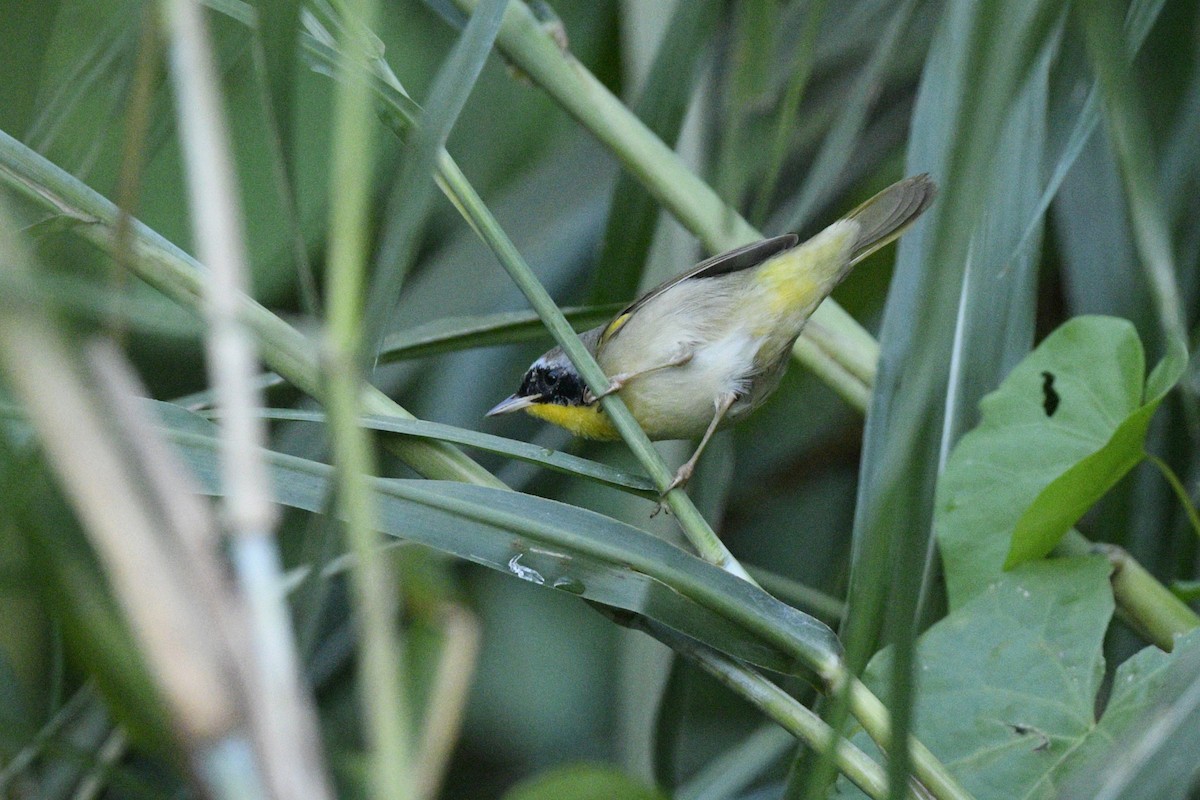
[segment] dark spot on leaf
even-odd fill
[[[1049,749],[1051,742],[1049,736],[1044,732],[1033,726],[1020,723],[1015,723],[1009,722],[1008,725],[1017,736],[1032,736],[1036,738],[1037,743],[1033,749],[1036,752],[1041,752]]]
[[[1060,403],[1060,397],[1053,386],[1055,379],[1053,373],[1044,370],[1041,374],[1043,378],[1043,393],[1044,397],[1043,406],[1047,417],[1052,417],[1056,411]]]

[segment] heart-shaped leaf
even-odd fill
[[[1108,578],[1111,567],[1103,557],[1091,556],[1032,563],[998,577],[958,609],[929,629],[919,640],[916,657],[917,695],[913,733],[928,746],[977,800],[1009,800],[1053,797],[1053,776],[1057,767],[1095,728],[1095,698],[1103,677],[1102,641],[1114,608]],[[885,690],[891,671],[891,649],[882,651],[869,665],[865,679],[870,687]],[[864,797],[844,780],[839,781],[837,797]],[[864,735],[858,733],[853,742],[879,755]]]
[[[1182,343],[1174,343],[1163,360],[1144,384],[1144,352],[1131,323],[1111,317],[1083,316],[1067,321],[1014,369],[997,390],[983,399],[981,425],[962,438],[951,456],[938,486],[934,527],[944,561],[950,607],[959,607],[980,591],[1005,567],[1048,554],[1070,527],[1144,456],[1143,443],[1149,421],[1166,392],[1174,385],[1187,361]]]
[[[1097,555],[1032,562],[1003,574],[920,638],[917,655],[918,694],[914,734],[937,754],[977,800],[1126,799],[1180,800],[1188,795],[1189,785],[1179,777],[1194,770],[1200,731],[1200,630],[1178,638],[1171,654],[1150,645],[1117,667],[1104,711],[1097,715],[1097,700],[1104,673],[1103,642],[1113,608],[1108,562]],[[883,651],[870,665],[865,678],[869,685],[883,687],[890,672],[890,650]],[[863,797],[842,778],[837,786],[836,797]],[[853,741],[877,755],[861,732]]]

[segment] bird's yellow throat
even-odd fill
[[[603,412],[598,404],[587,406],[572,406],[549,403],[536,403],[523,410],[531,415],[549,422],[565,429],[577,436],[591,439],[608,440],[618,440],[619,435],[609,418]]]

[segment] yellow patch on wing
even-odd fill
[[[584,406],[569,406],[547,403],[535,403],[524,410],[528,413],[565,429],[577,436],[591,439],[610,440],[618,439],[619,435],[608,417],[598,405]]]
[[[756,282],[766,293],[768,305],[772,313],[780,315],[797,312],[814,305],[826,296],[847,265],[849,253],[857,236],[858,225],[850,221],[843,221],[832,225],[801,246],[788,251],[767,261],[758,271]]]
[[[618,332],[628,321],[632,315],[631,313],[624,313],[615,318],[603,331],[599,341],[601,344],[605,342]]]

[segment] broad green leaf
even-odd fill
[[[1084,316],[1071,320],[1050,336],[1010,374],[997,391],[983,399],[981,426],[964,436],[949,458],[938,489],[934,526],[945,568],[950,606],[955,609],[977,594],[1001,571],[1013,531],[1023,523],[1043,538],[1053,531],[1053,540],[1037,539],[1037,555],[1044,555],[1090,505],[1142,457],[1141,443],[1150,415],[1182,366],[1177,355],[1168,358],[1150,379],[1152,393],[1147,396],[1143,383],[1144,357],[1132,324],[1115,318]],[[1076,464],[1088,463],[1086,477],[1070,474]],[[1050,503],[1067,504],[1078,513],[1068,514]],[[1025,513],[1031,506],[1037,509],[1036,516]],[[1043,492],[1050,492],[1047,500],[1038,501]]]
[[[590,480],[620,489],[630,490],[650,498],[658,498],[659,494],[650,479],[566,453],[523,442],[452,426],[420,420],[378,416],[364,416],[362,426],[373,430],[464,445],[534,464],[562,473]],[[280,409],[265,409],[260,415],[275,420],[324,423],[326,418],[323,413]]]
[[[1098,727],[1085,743],[1063,764],[1061,798],[1065,800],[1172,800],[1191,796],[1196,784],[1196,753],[1200,751],[1200,630],[1179,638],[1171,654],[1149,646],[1126,661],[1117,670],[1113,680],[1113,690]]]
[[[773,598],[760,589],[665,542],[631,526],[590,511],[530,495],[451,482],[373,478],[381,531],[496,569],[517,578],[648,617],[733,656],[775,671],[791,674],[824,674],[840,661],[840,645],[829,627]],[[332,470],[328,465],[268,451],[277,503],[317,513],[325,511]],[[168,434],[208,494],[221,493],[214,436],[198,432],[207,422],[199,418],[176,426],[175,419],[188,413],[179,409],[166,421]]]
[[[1031,380],[1042,379],[1044,397],[1041,417],[1025,403],[1022,412],[1030,417],[1025,423],[1033,426],[1021,432],[1032,437],[1037,427],[1047,426],[1069,401],[1075,407],[1058,422],[1080,438],[1078,445],[1066,440],[1058,458],[1046,451],[1045,463],[1060,466],[1093,432],[1109,436],[1095,451],[1080,459],[1042,490],[1017,521],[1005,568],[1046,555],[1077,520],[1143,458],[1145,437],[1150,420],[1166,393],[1175,385],[1188,361],[1183,344],[1175,339],[1166,355],[1142,388],[1142,349],[1131,324],[1099,318],[1082,317],[1064,324],[1060,338],[1050,337],[1022,367],[1014,371],[1012,389],[1027,399]],[[1108,405],[1094,407],[1093,402],[1105,403],[1104,389],[1097,384],[1105,378],[1091,371],[1104,356],[1096,347],[1129,354],[1122,374],[1116,377],[1125,390]],[[1082,339],[1094,340],[1081,345],[1092,352],[1079,352]],[[1056,388],[1054,375],[1062,377],[1062,388]],[[1109,433],[1108,423],[1118,421]],[[1034,438],[1024,439],[1033,446]]]
[[[658,791],[614,768],[601,765],[581,763],[557,767],[519,783],[503,795],[502,800],[666,800],[665,796]]]
[[[458,350],[549,339],[544,326],[535,311],[500,312],[469,316],[442,317],[420,325],[391,334],[384,339],[378,359],[382,363],[412,359]],[[585,330],[608,321],[625,303],[596,306],[563,308],[564,315],[576,330]]]
[[[1097,722],[1097,698],[1104,676],[1103,643],[1114,605],[1108,577],[1112,567],[1102,557],[1088,556],[1034,562],[1000,575],[921,637],[917,652],[918,695],[914,733],[939,756],[977,800],[1176,798],[1186,797],[1187,781],[1180,778],[1193,769],[1200,735],[1200,631],[1181,637],[1170,655],[1150,645],[1117,668],[1111,694]],[[891,650],[875,657],[865,680],[880,687],[890,668]],[[837,797],[862,797],[842,779]],[[855,740],[865,747],[871,746],[860,733]]]
[[[1114,608],[1108,577],[1111,567],[1103,557],[1089,556],[1029,564],[996,578],[956,611],[929,629],[919,640],[915,663],[920,689],[916,700],[914,734],[941,759],[976,800],[1020,800],[1053,797],[1057,770],[1066,757],[1094,734],[1096,694],[1103,678],[1102,642]],[[892,654],[889,648],[874,658],[866,673],[867,684],[885,690]],[[843,780],[838,785],[837,797],[863,797]],[[860,733],[854,740],[863,747],[871,747]]]

